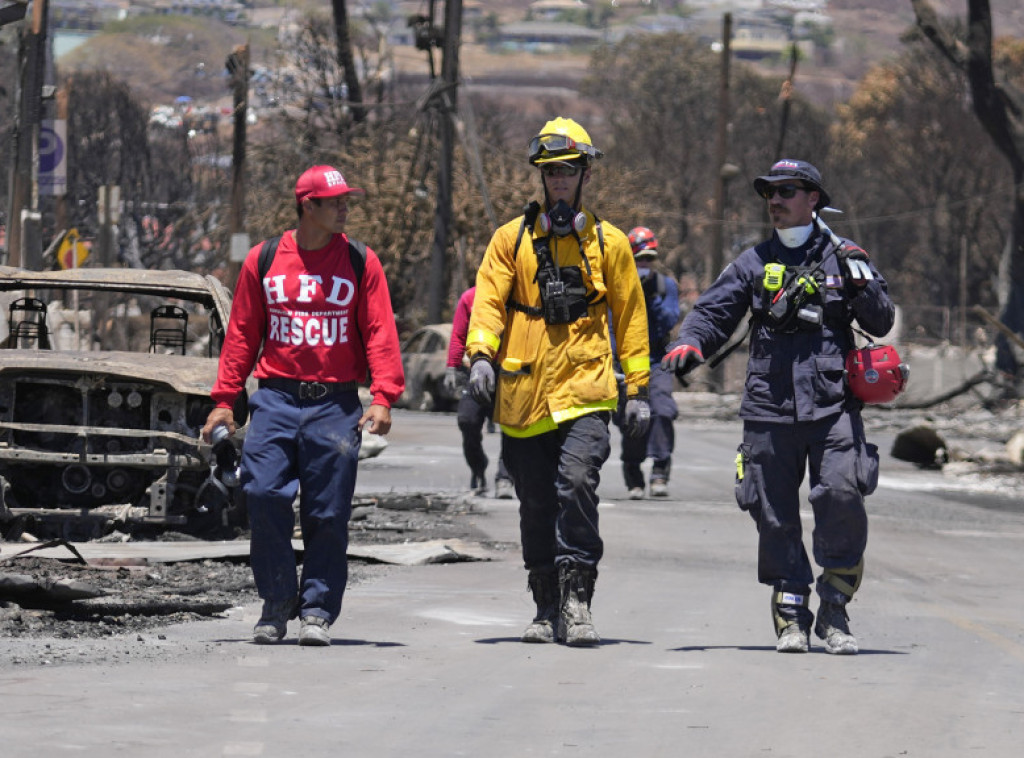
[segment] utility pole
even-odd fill
[[[437,203],[435,212],[434,239],[431,257],[431,273],[428,308],[428,322],[433,323],[441,322],[444,293],[446,253],[450,236],[453,186],[452,176],[459,63],[459,50],[461,39],[462,0],[446,0],[445,7],[444,38],[442,69],[442,86],[436,94],[439,100],[440,150],[437,179]]]
[[[66,193],[66,180],[63,191],[55,192],[54,211],[55,229],[60,233],[68,228],[68,219]],[[55,114],[57,122],[63,121],[65,124],[68,117],[68,108],[70,96],[70,89],[74,79],[68,78],[67,87],[56,91],[55,96]]]
[[[22,267],[31,256],[38,259],[41,254],[41,239],[38,233],[33,234],[33,219],[38,207],[38,197],[35,182],[43,80],[46,47],[45,43],[48,0],[36,0],[31,4],[32,15],[28,25],[24,27],[19,38],[18,110],[14,126],[12,144],[13,162],[9,187],[9,211],[7,217],[7,265]],[[8,4],[0,9],[0,21],[6,23],[17,19],[18,14],[25,16],[25,9]],[[34,256],[26,250],[29,245],[40,247]],[[19,0],[18,5],[26,5]]]
[[[245,232],[244,202],[245,184],[246,140],[249,79],[250,75],[250,51],[248,43],[236,47],[226,60],[226,67],[231,76],[234,108],[233,113],[234,132],[233,138],[230,230],[229,276],[232,282],[236,281],[240,268],[240,264],[248,250],[248,236]]]
[[[731,46],[731,13],[726,13],[723,17],[721,64],[714,158],[715,162],[714,231],[706,285],[711,285],[723,267],[725,177],[722,172],[727,160],[728,146],[727,137],[730,112],[730,68]]]
[[[775,152],[773,163],[783,158],[783,152],[788,124],[788,119],[791,107],[792,96],[799,54],[796,42],[792,42],[790,49],[790,68],[787,80],[783,83],[780,95],[783,102],[780,123],[779,136]]]
[[[720,88],[718,104],[715,150],[715,182],[713,234],[707,274],[707,285],[711,284],[722,270],[723,266],[725,189],[728,179],[726,165],[728,150],[728,128],[730,116],[730,71],[732,18],[730,13],[724,13],[723,20]],[[720,365],[709,371],[709,378],[712,391],[720,392],[724,387],[724,368]]]

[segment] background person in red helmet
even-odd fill
[[[363,190],[348,185],[340,171],[319,164],[300,175],[294,188],[299,225],[282,236],[269,267],[261,278],[259,262],[262,243],[251,250],[240,271],[212,398],[216,403],[202,432],[208,442],[215,427],[224,424],[232,434],[236,426],[232,409],[251,371],[260,385],[249,401],[250,420],[241,462],[241,481],[250,518],[252,570],[263,605],[253,641],[266,645],[283,639],[289,619],[300,616],[299,645],[330,645],[329,627],[338,617],[347,580],[348,525],[363,429],[384,436],[391,428],[390,407],[403,391],[404,379],[390,297],[381,262],[371,249],[356,254],[344,232],[350,199],[364,195]],[[304,550],[300,583],[291,540],[295,521],[293,502],[297,494]],[[356,390],[370,372],[372,404],[364,412]]]
[[[774,164],[768,174],[754,179],[753,188],[765,200],[774,229],[771,238],[741,253],[698,299],[662,364],[682,377],[726,344],[747,313],[751,312],[747,377],[739,413],[745,429],[737,458],[736,497],[741,508],[748,511],[758,527],[758,580],[772,587],[772,611],[779,652],[807,652],[812,624],[830,654],[857,654],[859,644],[849,628],[847,606],[862,581],[868,522],[863,499],[876,488],[878,472],[878,448],[866,442],[860,403],[845,379],[844,360],[855,347],[852,324],[874,336],[886,335],[893,326],[896,311],[883,279],[864,251],[848,240],[838,246],[815,214],[830,203],[817,168],[802,160],[783,159]],[[816,617],[808,605],[814,573],[802,540],[799,491],[806,470],[809,474],[809,501],[814,513],[813,556],[821,571],[815,585],[819,600]]]
[[[643,294],[625,233],[583,208],[583,188],[591,179],[592,162],[601,156],[587,132],[574,120],[560,117],[547,122],[529,144],[529,163],[539,169],[544,202],[531,202],[524,215],[500,227],[492,237],[478,272],[467,346],[471,359],[470,390],[481,404],[494,403],[494,415],[502,430],[503,457],[518,496],[523,559],[538,612],[521,637],[524,642],[564,642],[571,646],[592,646],[600,643],[591,615],[591,602],[604,545],[598,529],[598,486],[600,469],[610,455],[609,418],[619,404],[610,333],[614,333],[626,390],[625,422],[633,433],[643,434],[650,419],[647,395],[649,352]]]
[[[649,387],[649,401],[651,409],[651,422],[646,435],[636,436],[622,433],[621,456],[624,479],[630,499],[643,499],[645,492],[644,475],[641,466],[646,458],[651,458],[650,495],[654,497],[667,497],[672,455],[674,448],[674,421],[678,415],[678,408],[673,398],[674,380],[672,372],[659,365],[672,336],[680,315],[678,286],[673,278],[656,269],[658,240],[650,228],[639,226],[632,229],[627,235],[643,288],[647,313],[651,367]],[[621,428],[624,402],[612,420]]]

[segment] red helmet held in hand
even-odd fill
[[[909,366],[901,362],[897,351],[891,346],[870,344],[865,347],[851,351],[847,356],[845,365],[850,388],[854,395],[866,404],[879,404],[891,402],[904,390],[909,373]]]

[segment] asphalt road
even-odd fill
[[[832,758],[1018,756],[1024,738],[1024,588],[1019,581],[1024,545],[1024,504],[1010,496],[972,494],[939,472],[923,472],[884,456],[880,490],[868,501],[872,518],[866,577],[850,613],[863,652],[857,657],[830,657],[817,645],[807,656],[775,653],[767,588],[756,584],[754,526],[732,500],[731,475],[739,424],[686,421],[677,421],[678,442],[669,500],[627,501],[615,450],[603,473],[601,521],[606,550],[594,603],[595,623],[605,642],[595,650],[520,644],[517,638],[534,610],[516,549],[491,561],[395,568],[350,590],[330,648],[299,648],[292,637],[279,647],[258,647],[248,642],[258,607],[240,608],[222,620],[173,627],[123,644],[167,646],[171,655],[152,659],[0,669],[0,753],[4,756],[428,756],[715,756],[828,756]],[[361,492],[459,490],[469,484],[454,416],[397,412],[388,450],[361,465]],[[483,498],[472,518],[497,542],[518,543],[516,502]],[[496,454],[499,437],[490,435],[485,444]]]

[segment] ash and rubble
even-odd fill
[[[15,556],[13,543],[0,543],[0,643],[10,648],[6,665],[38,665],[92,661],[93,653],[106,659],[121,660],[159,655],[159,641],[165,639],[162,629],[187,622],[217,618],[235,608],[259,601],[247,556],[172,562],[152,562],[131,558],[93,560],[85,563],[73,544],[56,539],[39,546],[63,547],[67,558],[38,557],[28,550]],[[503,551],[510,546],[488,541],[476,521],[482,513],[470,495],[431,493],[356,497],[354,501],[350,534],[352,546],[416,544],[432,541],[464,541],[484,545],[491,551]],[[349,586],[368,581],[395,568],[390,564],[350,557]],[[170,532],[156,541],[196,541]],[[113,533],[103,539],[109,542],[128,541],[128,535]],[[239,542],[248,542],[248,533],[238,536]]]
[[[13,543],[0,543],[0,642],[10,651],[1,665],[37,665],[107,661],[124,662],[170,654],[160,648],[168,626],[220,617],[232,609],[258,601],[247,556],[172,562],[92,561],[87,565],[69,553],[62,559],[12,555]],[[908,437],[917,444],[915,465],[955,487],[1005,496],[1024,495],[1024,402],[984,403],[965,395],[923,410],[894,407],[866,407],[863,416],[869,436]],[[355,498],[350,532],[352,546],[395,545],[447,540],[472,542],[494,551],[515,551],[516,545],[490,542],[476,520],[484,513],[468,493],[393,493]],[[680,398],[681,424],[691,427],[737,422],[738,395],[691,392]],[[371,580],[397,568],[389,563],[350,557],[350,586]],[[110,541],[131,540],[131,536],[115,532],[102,539]],[[159,539],[171,541],[192,539],[169,532]],[[236,539],[247,543],[247,532]]]

